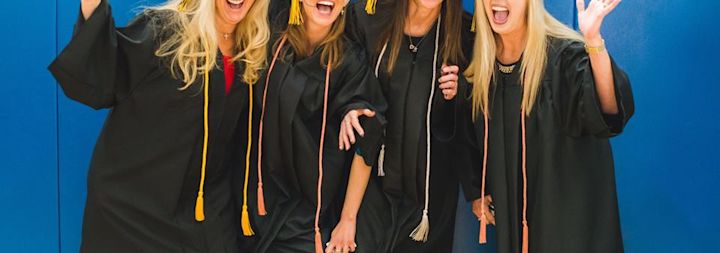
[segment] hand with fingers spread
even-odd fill
[[[590,0],[590,1],[586,9],[585,0],[577,0],[578,18],[578,25],[588,45],[592,47],[597,47],[603,44],[602,38],[600,34],[600,28],[605,17],[617,7],[621,0]]]
[[[338,224],[333,231],[331,235],[331,239],[326,245],[326,253],[342,253],[355,252],[357,245],[355,242],[356,222],[352,220],[342,219]]]
[[[369,109],[356,109],[348,112],[344,117],[341,123],[339,137],[339,150],[349,150],[356,141],[355,133],[362,137],[365,133],[360,123],[359,119],[361,116],[370,117],[375,117],[375,112]]]
[[[488,224],[495,225],[495,217],[494,212],[492,207],[491,209],[492,203],[492,195],[487,195],[484,200],[485,203],[482,203],[482,198],[479,198],[473,201],[472,206],[472,210],[478,219],[479,220],[483,219],[487,219]]]
[[[441,68],[442,75],[438,81],[440,83],[439,87],[442,91],[445,100],[451,100],[457,95],[458,83],[458,79],[459,67],[455,65],[450,66],[444,65]]]

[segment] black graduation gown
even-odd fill
[[[432,65],[435,47],[436,25],[434,24],[420,45],[416,55],[406,49],[409,42],[400,49],[399,56],[393,74],[389,74],[385,71],[389,57],[386,53],[381,60],[379,75],[379,79],[383,93],[388,101],[387,123],[384,141],[385,149],[383,168],[385,172],[382,182],[384,196],[376,197],[368,195],[365,200],[379,206],[378,202],[389,202],[390,228],[385,233],[385,247],[382,252],[451,252],[452,248],[459,179],[465,174],[462,169],[454,165],[455,156],[452,141],[455,135],[456,117],[461,111],[459,103],[445,100],[437,82],[432,80],[434,71],[437,80],[441,77],[440,68],[443,62],[442,55],[438,55],[437,67]],[[375,68],[379,54],[379,37],[387,23],[391,14],[390,4],[382,1],[378,3],[377,13],[371,16],[364,11],[366,1],[360,1],[350,8],[348,29],[356,41],[362,43],[373,57],[372,67]],[[426,123],[427,105],[432,85],[436,85],[431,114],[431,153],[429,203],[429,218],[430,230],[427,242],[417,242],[408,237],[420,222],[424,208],[426,164]],[[471,15],[464,12],[462,34],[458,37],[462,43],[466,60],[471,58],[472,41],[474,37],[470,31]],[[468,64],[462,63],[447,63],[459,65],[462,73]],[[459,87],[468,86],[463,77],[459,81]]]
[[[309,58],[297,59],[291,53],[277,60],[270,76],[264,112],[262,150],[262,167],[265,203],[267,210],[267,216],[258,216],[256,212],[252,212],[258,239],[256,253],[301,252],[314,252],[314,224],[317,199],[318,159],[323,109],[323,97],[326,69],[320,62],[321,49],[317,49]],[[365,121],[373,125],[368,130],[373,133],[381,132],[384,101],[376,80],[370,72],[364,50],[347,41],[342,63],[330,72],[327,119],[323,152],[323,162],[322,201],[320,225],[324,245],[339,219],[345,194],[353,152],[338,150],[338,138],[340,122],[349,109],[366,108],[378,111],[377,117]],[[364,150],[379,150],[381,135],[370,134],[360,140]],[[258,108],[262,108],[262,97],[265,81],[256,89]],[[371,164],[376,158],[376,152],[362,152],[364,159]],[[281,31],[287,22],[287,12],[282,12],[278,22]],[[292,52],[291,46],[287,43],[283,47]],[[278,41],[279,31],[272,41]],[[253,201],[258,201],[252,193]]]
[[[619,253],[623,251],[615,183],[613,160],[609,137],[619,134],[634,112],[633,99],[627,75],[613,63],[613,70],[617,101],[620,111],[618,115],[604,115],[600,108],[588,56],[582,43],[559,39],[550,39],[548,63],[536,103],[526,121],[528,190],[527,200],[528,206],[527,217],[529,225],[529,253]],[[496,70],[496,82],[490,89],[490,106],[487,185],[486,193],[493,196],[496,213],[497,249],[499,253],[516,253],[521,251],[523,193],[522,169],[521,114],[522,88],[519,83],[519,63],[512,74],[504,74]],[[479,113],[471,130],[476,146],[473,151],[481,158],[484,132],[483,116]],[[475,163],[478,176],[481,170],[481,162]],[[479,198],[479,186],[473,195]]]
[[[232,202],[229,172],[225,163],[227,147],[235,145],[229,142],[237,124],[245,124],[240,116],[246,113],[248,86],[241,82],[242,66],[237,65],[234,87],[226,96],[224,74],[221,69],[210,72],[209,131],[208,161],[204,198],[205,222],[196,222],[194,212],[199,183],[204,132],[203,127],[203,109],[202,78],[186,90],[178,90],[184,83],[172,77],[167,66],[154,54],[159,38],[163,36],[163,13],[147,12],[140,15],[125,28],[115,28],[108,1],[103,1],[87,22],[80,15],[72,40],[49,68],[68,97],[94,108],[111,108],[95,148],[88,177],[88,192],[83,225],[81,252],[125,253],[130,252],[238,252],[239,213]],[[220,57],[217,66],[224,66]]]

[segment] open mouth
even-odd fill
[[[319,13],[322,14],[328,15],[331,14],[335,6],[334,2],[328,1],[320,1],[316,4],[316,8],[317,8]]]
[[[226,1],[228,5],[231,9],[238,9],[242,8],[244,1],[245,0],[226,0]]]
[[[502,25],[503,24],[507,23],[509,15],[509,11],[506,7],[494,6],[492,7],[493,15],[493,19],[494,23]]]

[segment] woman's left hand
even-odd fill
[[[449,66],[444,65],[440,68],[443,75],[439,78],[438,82],[440,83],[439,87],[442,91],[445,100],[451,100],[457,95],[458,83],[458,79],[459,67],[455,65]]]
[[[606,16],[615,9],[615,8],[622,0],[591,0],[586,9],[585,6],[585,0],[577,0],[578,18],[578,25],[588,45],[592,47],[596,47],[602,45],[602,38],[600,34],[600,30],[603,21]]]
[[[325,253],[342,253],[355,252],[357,245],[355,242],[356,226],[356,222],[349,220],[341,220],[332,232],[330,241],[327,244]]]

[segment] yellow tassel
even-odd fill
[[[245,236],[250,236],[255,235],[253,231],[250,224],[249,215],[247,209],[248,186],[249,180],[249,172],[251,155],[252,143],[252,128],[253,106],[253,89],[252,85],[248,85],[249,102],[248,109],[248,129],[247,136],[248,140],[246,152],[246,160],[245,173],[243,193],[243,203],[241,219],[241,224],[244,237]]]
[[[205,220],[204,209],[204,203],[203,192],[199,192],[196,201],[195,213],[195,217],[196,221],[200,222]]]
[[[203,199],[206,172],[207,156],[209,133],[208,110],[209,112],[209,73],[210,69],[206,69],[204,75],[204,95],[203,118],[203,126],[204,130],[202,154],[201,169],[200,182],[198,192],[198,196],[196,201],[195,214],[196,221],[205,221],[204,208],[204,197]],[[206,53],[206,61],[209,61],[210,58],[209,53]]]
[[[247,210],[247,206],[244,205],[242,208],[241,223],[242,231],[244,236],[252,236],[255,234],[251,227],[249,216],[249,214]]]
[[[376,10],[377,0],[367,0],[367,2],[365,8],[366,12],[371,15],[375,14],[376,12]]]
[[[181,12],[185,12],[185,10],[187,6],[188,0],[183,0],[178,6],[178,10]]]
[[[301,13],[299,0],[291,0],[291,4],[290,9],[288,25],[299,25],[303,23],[303,21]]]
[[[476,30],[476,15],[474,14],[472,19],[471,28],[471,32],[475,32]]]
[[[428,237],[429,231],[429,220],[427,212],[428,211],[424,209],[422,218],[420,224],[414,229],[410,235],[411,238],[415,241],[422,242],[426,242]]]

